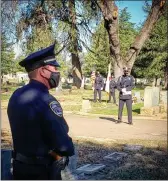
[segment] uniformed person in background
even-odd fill
[[[10,98],[7,111],[12,134],[14,151],[13,152],[13,174],[14,180],[61,180],[61,170],[63,170],[68,163],[68,157],[74,155],[74,146],[72,140],[68,135],[69,128],[64,118],[62,108],[59,102],[49,93],[49,89],[55,88],[58,86],[60,78],[60,73],[58,69],[59,65],[55,58],[54,50],[55,44],[51,45],[51,46],[34,53],[30,55],[25,59],[19,63],[23,68],[24,66],[30,79],[30,83],[16,90]]]
[[[122,115],[124,104],[125,102],[126,104],[128,116],[128,124],[132,125],[133,124],[132,121],[132,94],[131,90],[134,88],[135,84],[135,82],[133,76],[130,75],[130,69],[128,67],[124,67],[123,69],[124,73],[123,75],[119,77],[117,84],[117,88],[119,91],[119,106],[118,117],[118,121],[115,122],[118,123],[122,122]]]
[[[101,90],[103,90],[104,82],[102,77],[99,72],[96,72],[96,76],[94,84],[94,102],[98,101],[97,100],[97,92],[99,96],[99,102],[101,102]]]
[[[108,100],[109,104],[111,101],[111,97],[113,97],[113,100],[114,104],[118,105],[116,103],[115,90],[117,87],[117,83],[115,81],[114,76],[115,75],[111,74],[109,86],[109,102]]]

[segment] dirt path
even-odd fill
[[[131,126],[127,124],[127,120],[125,119],[123,123],[119,124],[115,124],[114,120],[111,115],[111,117],[106,116],[102,117],[102,116],[93,117],[83,116],[79,115],[65,114],[65,118],[70,128],[70,132],[69,134],[73,137],[93,138],[108,139],[116,140],[117,139],[137,139],[158,140],[166,140],[167,138],[167,121],[161,120],[151,120],[138,118],[134,119],[134,124],[135,125]],[[10,129],[7,115],[6,110],[7,109],[2,109],[1,112],[1,129],[9,130]]]

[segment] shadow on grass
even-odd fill
[[[138,113],[136,114],[140,114],[140,108],[138,109],[134,109],[131,111]]]
[[[84,98],[83,96],[83,100],[88,100],[92,102],[94,102],[94,99],[92,98]],[[107,100],[101,100],[101,102],[106,102],[107,104]],[[99,102],[99,100],[96,101]]]

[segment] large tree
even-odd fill
[[[1,39],[1,43],[2,41],[1,46],[1,73],[2,83],[3,81],[3,76],[6,74],[10,73],[14,73],[13,70],[14,63],[14,59],[15,55],[12,47],[9,43],[8,45],[6,38],[4,34],[2,34]]]
[[[109,36],[109,40],[111,56],[114,58],[115,62],[115,76],[118,77],[122,74],[122,69],[125,64],[131,68],[132,68],[136,59],[136,58],[145,42],[148,38],[155,24],[161,15],[163,10],[166,8],[165,1],[166,0],[152,0],[152,5],[150,11],[146,20],[140,32],[136,37],[135,40],[130,47],[128,51],[127,56],[123,59],[121,56],[121,50],[118,31],[119,26],[118,19],[118,8],[113,0],[105,0],[101,1],[97,0],[94,0],[95,4],[99,7],[103,15],[105,23],[104,24]]]
[[[93,36],[92,35],[91,48],[92,51],[90,51],[86,54],[85,59],[84,70],[87,75],[89,75],[92,70],[95,69],[99,71],[104,75],[106,76],[107,74],[107,70],[109,62],[113,62],[112,63],[111,71],[114,72],[114,63],[115,63],[110,54],[109,44],[108,41],[109,39],[108,34],[105,28],[104,27],[104,20],[102,20],[102,21],[98,26]],[[127,8],[123,8],[125,9],[122,9],[119,18],[120,23],[119,26],[119,35],[121,50],[121,57],[123,58],[125,57],[130,46],[133,42],[138,32],[137,28],[135,28],[134,24],[130,22],[131,16],[132,15],[128,12]]]
[[[165,78],[165,88],[167,88],[167,68],[166,64],[167,60],[167,47],[168,45],[166,37],[167,35],[167,18],[166,16],[162,16],[158,21],[155,26],[151,33],[149,38],[145,43],[138,57],[137,58],[133,68],[133,73],[134,71],[135,76],[139,77],[154,78],[157,80],[159,78]]]

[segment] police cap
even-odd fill
[[[126,67],[123,67],[123,70],[126,71],[130,71],[130,68]]]
[[[54,44],[48,47],[38,51],[31,54],[23,60],[20,62],[19,63],[20,66],[25,67],[26,71],[29,72],[34,70],[38,68],[46,65],[50,65],[58,67],[60,67],[60,66],[56,60],[54,50],[55,46],[55,42]]]

